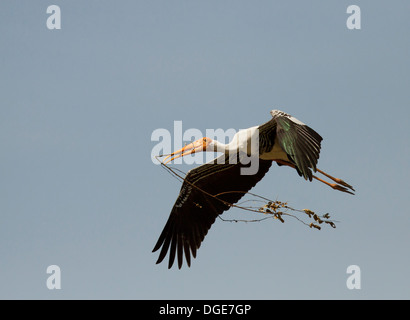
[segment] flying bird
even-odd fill
[[[272,119],[261,125],[242,130],[236,133],[228,145],[206,137],[199,139],[172,153],[165,158],[162,163],[166,164],[176,158],[202,151],[222,152],[221,156],[188,172],[184,180],[178,197],[162,232],[152,252],[160,250],[157,264],[162,262],[169,251],[168,269],[172,267],[176,257],[178,261],[178,268],[182,267],[184,255],[188,267],[191,263],[191,254],[195,259],[197,251],[211,226],[217,217],[236,203],[265,176],[274,161],[280,166],[284,165],[295,169],[300,176],[309,181],[315,179],[337,190],[348,193],[353,194],[354,188],[342,180],[334,177],[317,168],[322,138],[318,133],[294,117],[280,110],[271,110]],[[244,169],[250,169],[251,162],[256,160],[257,170],[252,174],[244,174]],[[313,172],[318,172],[335,182],[331,183],[316,176]],[[249,161],[243,161],[247,156]]]

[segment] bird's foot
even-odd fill
[[[345,182],[342,179],[336,178],[335,177],[334,181],[341,185],[350,189],[353,191],[355,191],[355,189],[350,185]]]
[[[330,184],[330,185],[333,189],[348,193],[354,195],[354,193],[349,190],[345,187],[341,185],[337,184]],[[354,192],[354,189],[350,187],[350,190],[351,188]]]

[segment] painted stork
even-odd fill
[[[315,179],[328,185],[333,189],[353,194],[350,190],[354,191],[353,187],[342,180],[335,178],[316,167],[320,152],[322,137],[315,131],[297,119],[286,113],[278,110],[271,110],[272,119],[262,125],[239,131],[229,144],[224,144],[206,137],[200,139],[167,156],[163,161],[164,165],[176,158],[202,151],[223,152],[221,156],[188,172],[183,183],[178,197],[173,207],[167,222],[152,252],[161,249],[156,264],[162,262],[169,250],[169,259],[168,268],[172,268],[176,255],[178,260],[178,268],[182,267],[184,254],[188,267],[191,262],[191,254],[195,259],[196,253],[215,219],[239,200],[264,177],[274,160],[280,166],[284,165],[294,168],[299,175],[310,181]],[[240,161],[229,161],[233,155],[239,159],[241,154],[251,156],[258,161],[258,170],[253,174],[242,174],[241,170],[250,164],[244,164]],[[258,136],[258,150],[251,151],[250,144],[256,132]],[[312,174],[312,170],[322,174],[336,183],[330,183]]]

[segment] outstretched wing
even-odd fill
[[[311,167],[316,173],[316,167],[320,152],[322,137],[315,131],[297,119],[281,111],[272,112],[273,119],[271,121],[276,122],[276,135],[281,147],[296,166],[299,174],[307,180],[312,180],[312,173],[310,169]]]
[[[180,192],[165,226],[152,252],[161,249],[157,263],[161,263],[169,250],[169,259],[168,268],[172,268],[176,254],[178,258],[178,267],[181,268],[184,254],[188,266],[190,266],[191,256],[196,257],[196,252],[199,248],[207,233],[217,216],[230,208],[230,204],[238,202],[256,183],[262,179],[265,174],[270,168],[272,161],[254,159],[259,162],[259,168],[256,174],[252,175],[245,175],[241,174],[241,168],[247,167],[240,162],[236,164],[224,163],[220,163],[219,158],[211,162],[200,166],[194,169],[189,171],[182,185]]]

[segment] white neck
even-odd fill
[[[216,140],[213,140],[213,151],[216,152],[220,152],[225,153],[229,152],[229,143],[228,145],[220,142]]]

